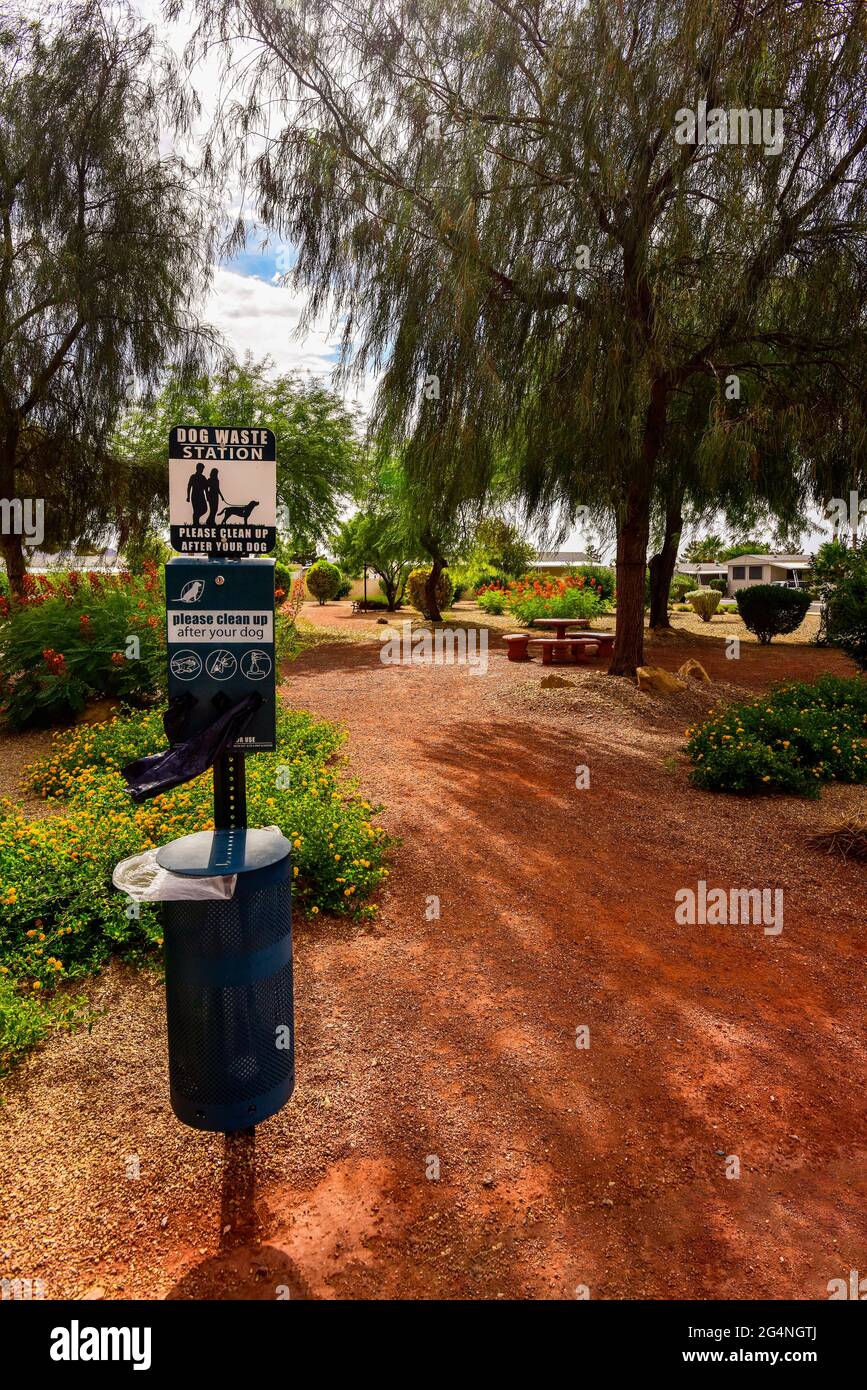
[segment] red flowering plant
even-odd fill
[[[290,594],[280,606],[280,613],[287,621],[290,627],[294,627],[306,597],[305,592],[305,575],[303,569],[298,574],[293,582]],[[275,594],[275,598],[283,591],[277,590]]]
[[[130,703],[147,704],[162,697],[165,677],[164,606],[156,568],[151,575],[89,573],[85,581],[79,573],[25,577],[24,594],[0,607],[0,716],[13,727],[69,721],[92,699],[104,696],[120,698]]]
[[[483,586],[478,595],[478,603],[487,612],[501,613],[507,609],[527,626],[538,617],[568,618],[593,617],[608,611],[608,606],[603,596],[601,583],[594,576],[570,575],[555,578],[526,575],[505,585]]]

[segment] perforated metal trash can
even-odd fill
[[[196,877],[238,874],[232,899],[164,902],[164,931],[170,1091],[173,1110],[182,1123],[208,1131],[230,1131],[250,1127],[276,1113],[290,1097],[294,1086],[294,1036],[289,842],[280,833],[237,829],[193,834],[161,848],[156,857],[161,866],[177,874]]]

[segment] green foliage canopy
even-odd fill
[[[314,552],[338,523],[341,505],[354,496],[358,487],[360,459],[356,416],[343,405],[341,398],[315,379],[306,379],[297,373],[274,374],[269,360],[256,361],[249,357],[243,363],[229,362],[218,372],[194,377],[172,376],[153,403],[133,407],[122,421],[115,440],[117,454],[143,469],[154,482],[153,507],[164,516],[167,496],[166,464],[169,429],[180,423],[211,425],[252,424],[272,429],[276,435],[278,503],[285,515],[288,551]]]
[[[707,0],[624,0],[546,0],[529,10],[492,1],[428,0],[403,8],[369,0],[310,0],[302,7],[272,5],[269,0],[196,0],[203,21],[193,52],[221,40],[229,65],[238,14],[256,40],[255,53],[216,120],[210,151],[215,163],[240,164],[257,189],[260,215],[298,248],[293,281],[309,290],[308,317],[332,308],[342,323],[344,357],[359,370],[383,368],[374,421],[388,448],[402,448],[420,509],[482,498],[504,453],[510,457],[530,509],[601,507],[618,517],[618,625],[613,671],[631,673],[642,656],[644,577],[652,511],[670,469],[689,461],[692,483],[750,484],[766,465],[781,482],[796,420],[817,479],[838,466],[863,414],[866,127],[860,102],[867,35],[860,1],[772,0],[758,12]],[[713,108],[783,112],[784,140],[773,154],[759,140],[730,147],[674,139],[679,111]],[[700,450],[668,446],[685,395],[707,419]],[[748,410],[728,402],[724,387],[732,374],[750,385]],[[810,406],[816,392],[838,412],[812,421]]]
[[[134,388],[146,392],[172,362],[185,372],[208,358],[216,338],[200,326],[193,308],[209,274],[210,214],[181,158],[160,155],[160,140],[177,129],[169,110],[180,101],[180,84],[172,62],[129,7],[77,0],[55,6],[37,23],[5,1],[0,6],[0,496],[44,498],[47,545],[104,533],[116,504],[137,510],[126,471],[111,456],[108,444],[118,413]],[[8,534],[1,542],[12,585],[20,591],[24,570],[20,536]]]

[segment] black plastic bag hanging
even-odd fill
[[[262,704],[262,695],[255,691],[229,707],[207,728],[177,747],[136,760],[121,769],[133,801],[140,803],[193,779],[208,769],[239,736],[250,717]]]

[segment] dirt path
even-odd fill
[[[819,858],[804,847],[804,832],[820,816],[863,800],[863,789],[832,788],[817,808],[791,799],[736,801],[691,790],[678,748],[694,710],[663,706],[592,673],[579,675],[579,690],[541,695],[538,667],[511,666],[495,643],[485,678],[458,667],[384,667],[372,642],[318,645],[288,669],[284,698],[348,725],[350,764],[401,839],[373,934],[343,923],[299,924],[296,940],[299,1084],[291,1104],[257,1131],[257,1245],[237,1230],[220,1242],[222,1139],[182,1129],[167,1106],[160,982],[114,968],[95,988],[106,1011],[91,1033],[56,1040],[24,1065],[10,1088],[0,1146],[8,1218],[0,1243],[5,1273],[46,1280],[48,1296],[81,1294],[95,1284],[108,1297],[274,1297],[278,1287],[302,1297],[573,1297],[582,1285],[596,1298],[825,1297],[828,1280],[864,1266],[864,870]],[[785,930],[675,925],[674,893],[703,879],[711,885],[784,888]],[[746,686],[786,674],[813,674],[833,663],[815,649],[789,648],[744,659],[737,673]],[[696,647],[674,639],[657,660],[672,668]],[[700,652],[715,677],[733,679],[723,652]],[[590,767],[590,789],[575,788],[577,765]],[[589,1028],[589,1048],[575,1046],[580,1027]]]

